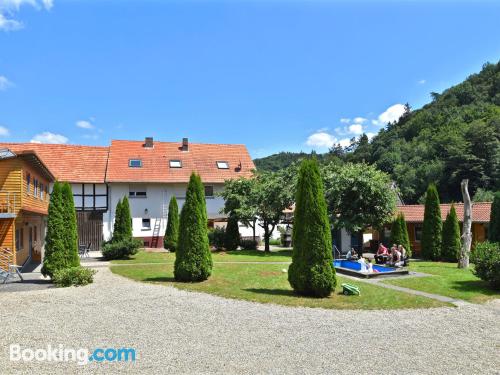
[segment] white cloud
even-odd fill
[[[386,111],[379,115],[377,120],[372,120],[372,124],[376,125],[383,126],[391,122],[391,123],[399,120],[399,119],[403,114],[405,110],[405,106],[402,104],[395,104],[387,109]]]
[[[80,120],[76,122],[76,126],[80,128],[87,129],[94,129],[94,125],[89,121],[84,120]]]
[[[30,142],[33,143],[45,143],[60,144],[64,144],[68,142],[68,138],[64,136],[59,134],[55,134],[47,131],[36,135],[32,138]]]
[[[5,137],[5,136],[9,136],[10,134],[10,130],[3,126],[0,126],[0,136]]]
[[[349,133],[353,134],[358,135],[362,134],[364,131],[363,126],[360,124],[353,124],[348,127]]]
[[[21,29],[23,26],[22,22],[19,21],[14,18],[15,13],[20,11],[21,6],[28,5],[38,10],[42,9],[49,10],[54,6],[53,0],[0,0],[0,30],[7,31],[12,31]]]
[[[0,91],[6,90],[8,88],[12,86],[13,86],[12,82],[7,79],[8,78],[0,74]]]
[[[351,142],[352,141],[348,138],[343,138],[345,139],[342,139],[335,143],[341,144],[340,145],[340,146],[345,147],[346,147],[350,146]]]
[[[362,124],[367,121],[367,119],[362,117],[357,117],[353,119],[353,122],[356,124]]]
[[[0,13],[0,30],[7,31],[13,31],[21,29],[24,25],[22,23],[16,20],[7,18],[4,14]]]
[[[323,131],[319,131],[309,136],[306,142],[307,145],[312,147],[325,148],[329,148],[333,146],[336,142],[337,141],[335,137],[330,134]]]
[[[377,133],[371,132],[367,132],[366,134],[369,140],[371,140],[376,134]]]
[[[422,85],[426,83],[426,80],[424,79],[422,79],[417,82],[417,83]]]
[[[346,124],[351,122],[351,119],[349,118],[341,118],[340,121],[342,123],[346,123]]]

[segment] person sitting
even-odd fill
[[[377,252],[375,256],[375,260],[377,264],[382,264],[386,263],[389,257],[388,250],[383,244],[384,243],[380,243],[378,247],[378,248]]]
[[[346,256],[347,260],[356,260],[358,259],[358,255],[354,248],[351,248],[348,252]]]
[[[391,260],[390,265],[398,267],[402,267],[404,262],[403,263],[401,254],[400,250],[399,252],[397,247],[393,247],[392,257]]]

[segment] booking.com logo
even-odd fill
[[[136,358],[136,351],[132,348],[97,348],[93,350],[82,348],[78,349],[66,348],[60,343],[56,348],[49,344],[46,348],[30,349],[32,348],[23,348],[18,344],[10,344],[10,360],[28,362],[36,361],[43,362],[75,362],[79,365],[86,365],[90,362],[95,362],[99,363],[106,362],[135,362]]]

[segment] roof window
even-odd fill
[[[170,160],[169,165],[170,163],[170,168],[182,168],[182,164],[181,160]]]
[[[229,163],[226,161],[216,161],[218,169],[229,169]]]
[[[129,162],[129,167],[135,168],[139,168],[142,167],[142,160],[140,159],[130,159]]]

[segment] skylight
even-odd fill
[[[170,168],[182,168],[182,162],[179,160],[170,160]]]
[[[140,159],[130,159],[129,162],[129,167],[138,168],[142,167],[142,160]]]
[[[16,156],[13,152],[8,149],[1,149],[0,152],[0,159],[2,159],[11,158]]]
[[[229,169],[229,163],[226,161],[217,161],[216,164],[217,162],[217,167],[220,169]]]

